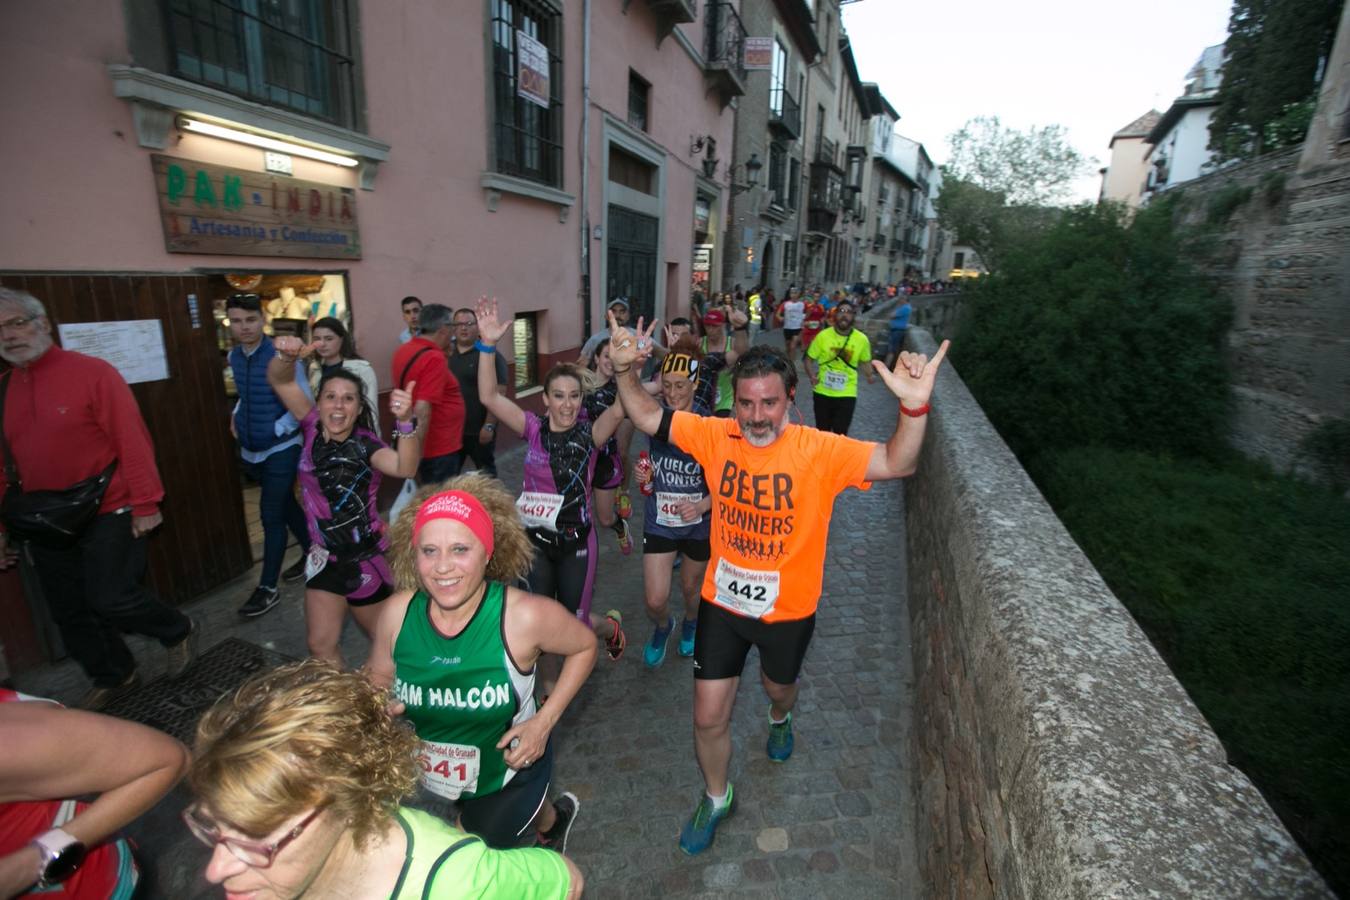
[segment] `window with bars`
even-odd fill
[[[787,194],[785,180],[787,175],[786,152],[782,144],[775,142],[769,147],[769,160],[768,187],[770,191],[771,202],[776,206],[782,206],[786,204]]]
[[[537,334],[537,314],[533,312],[519,313],[514,317],[512,338],[515,364],[514,377],[514,387],[517,392],[539,385]]]
[[[801,162],[795,158],[789,160],[789,173],[787,199],[787,208],[793,210],[798,209],[801,180]]]
[[[285,108],[347,127],[356,127],[355,64],[347,0],[165,0],[171,67],[176,76],[270,105]]]
[[[494,165],[497,172],[540,182],[553,187],[562,188],[562,155],[561,132],[563,118],[562,89],[562,13],[544,0],[490,0],[493,65],[493,107]],[[547,107],[520,93],[521,54],[519,33],[542,45],[547,57],[549,103]]]
[[[797,266],[797,243],[794,241],[784,241],[783,246],[783,273],[795,273]]]
[[[629,77],[628,100],[628,124],[644,132],[648,130],[650,84],[630,69]]]

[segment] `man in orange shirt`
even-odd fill
[[[711,557],[704,580],[695,640],[695,744],[706,793],[680,835],[680,848],[690,856],[711,845],[717,824],[732,812],[735,792],[727,779],[731,749],[729,725],[739,680],[750,646],[759,649],[762,681],[770,700],[767,754],[774,762],[786,762],[793,749],[791,715],[798,693],[797,678],[812,634],[822,583],[826,540],[835,497],[849,486],[867,490],[871,482],[912,475],[918,461],[935,377],[950,343],[945,341],[931,361],[922,354],[902,353],[893,371],[874,361],[872,365],[901,404],[896,429],[886,444],[865,442],[788,423],[797,383],[796,369],[778,349],[758,345],[740,357],[732,369],[733,419],[719,419],[663,409],[641,386],[637,373],[653,342],[639,320],[637,335],[611,322],[611,354],[625,411],[639,430],[671,442],[695,458],[704,469],[712,498]]]

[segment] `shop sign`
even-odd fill
[[[711,211],[710,208],[710,201],[702,197],[697,197],[694,212],[694,231],[699,232],[706,233],[709,227]]]
[[[771,37],[746,37],[744,41],[743,62],[745,70],[770,70],[772,66],[772,59],[775,40]]]
[[[167,252],[178,253],[344,259],[362,258],[354,189],[264,173],[234,169],[183,159],[151,154]]]
[[[713,245],[709,244],[703,244],[694,246],[693,264],[693,271],[699,272],[700,271],[705,272],[711,270],[711,261]]]
[[[518,64],[517,71],[517,92],[521,97],[546,109],[550,108],[549,58],[546,45],[521,30],[516,30],[516,40]]]

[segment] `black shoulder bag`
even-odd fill
[[[7,489],[0,503],[0,518],[13,536],[46,544],[70,544],[97,515],[117,462],[116,458],[100,473],[63,490],[24,491],[13,453],[4,434],[4,407],[12,371],[4,374],[0,395],[0,447],[4,452]]]

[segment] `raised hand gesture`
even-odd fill
[[[897,397],[906,408],[916,409],[927,404],[931,396],[937,371],[944,359],[950,345],[950,340],[944,340],[931,360],[925,355],[906,351],[900,353],[893,370],[888,370],[883,361],[872,360],[872,366],[891,392]]]
[[[611,338],[610,358],[616,370],[626,370],[636,362],[645,361],[651,354],[653,347],[652,335],[656,327],[656,319],[644,329],[644,318],[639,316],[636,327],[636,334],[625,327],[619,326],[612,312],[607,314]]]
[[[277,353],[291,360],[307,357],[315,350],[317,344],[307,344],[298,337],[292,336],[283,336],[274,338],[274,346]]]
[[[413,393],[416,381],[410,381],[404,389],[395,388],[390,394],[390,409],[392,413],[399,422],[406,422],[411,420],[414,414]]]
[[[496,345],[512,325],[512,321],[500,322],[498,316],[498,302],[495,297],[490,299],[484,296],[479,298],[476,304],[476,313],[481,340],[485,344]]]

